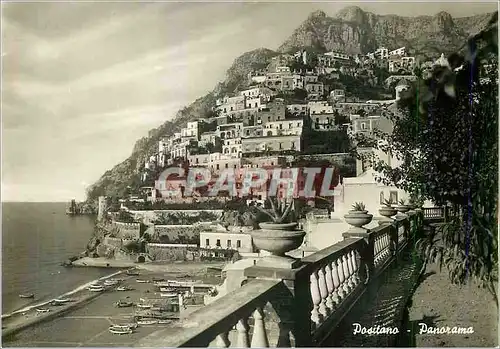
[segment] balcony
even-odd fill
[[[241,287],[197,311],[176,327],[157,331],[140,341],[136,346],[155,347],[235,347],[242,348],[271,347],[358,346],[360,340],[360,346],[391,346],[394,336],[384,336],[352,335],[352,324],[363,320],[381,323],[380,304],[387,304],[383,321],[389,321],[397,326],[402,320],[401,308],[405,305],[421,272],[421,261],[414,256],[410,256],[415,239],[422,233],[425,219],[444,218],[446,209],[432,208],[410,211],[372,229],[350,230],[343,234],[344,240],[301,259],[299,265],[291,269],[284,269],[255,265],[245,269],[244,273],[246,278]]]

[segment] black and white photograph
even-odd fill
[[[1,1],[1,263],[2,347],[212,347],[223,348],[310,347],[499,347],[498,144],[498,6],[498,1],[226,1]]]

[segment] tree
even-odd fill
[[[375,170],[383,174],[378,180],[391,183],[417,197],[429,199],[440,205],[447,204],[452,206],[457,213],[433,236],[418,241],[417,245],[429,260],[438,260],[440,266],[447,266],[452,283],[464,284],[472,277],[491,292],[498,306],[496,290],[498,263],[497,245],[498,173],[498,51],[497,41],[498,18],[496,13],[485,29],[468,40],[464,55],[460,52],[449,55],[449,66],[436,66],[428,77],[420,77],[410,89],[403,94],[400,106],[401,114],[389,116],[395,125],[392,134],[377,133],[386,142],[378,143],[372,141],[372,146],[393,154],[401,161],[401,165],[394,169],[372,156]]]

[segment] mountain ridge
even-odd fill
[[[158,141],[179,131],[187,121],[213,116],[212,108],[216,100],[241,87],[250,71],[265,68],[273,57],[282,53],[304,48],[313,48],[321,51],[330,50],[340,50],[351,54],[371,52],[381,45],[393,49],[404,46],[418,54],[439,56],[441,52],[450,53],[461,45],[471,33],[478,32],[491,18],[492,12],[474,16],[454,18],[446,12],[440,12],[433,16],[405,17],[394,15],[377,15],[363,10],[356,6],[349,6],[336,13],[335,17],[330,17],[323,11],[314,11],[308,17],[277,50],[258,48],[243,54],[236,58],[226,74],[225,80],[216,84],[213,90],[177,112],[175,116],[158,127],[149,131],[147,136],[137,140],[129,157],[106,172],[87,191],[87,199],[92,202],[100,195],[123,197],[127,192],[127,187],[139,187],[141,183],[139,172],[150,155],[157,151]],[[414,38],[408,34],[414,30],[416,25],[425,35]]]

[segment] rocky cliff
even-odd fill
[[[469,34],[477,32],[486,25],[492,14],[487,14],[455,19],[445,12],[440,12],[433,16],[404,17],[393,15],[378,15],[364,11],[356,6],[350,6],[341,10],[333,17],[329,17],[322,11],[313,12],[278,49],[279,52],[290,52],[298,48],[311,47],[326,51],[333,50],[339,50],[354,54],[371,52],[381,46],[393,49],[405,46],[415,55],[432,56],[451,53],[466,40]]]
[[[477,32],[491,18],[491,14],[487,14],[463,18],[452,18],[447,12],[440,12],[434,16],[404,17],[389,15],[382,16],[364,11],[355,6],[343,8],[335,17],[329,17],[322,11],[313,12],[279,48],[278,52],[263,48],[248,52],[237,58],[228,70],[225,81],[216,85],[213,91],[195,101],[178,112],[173,119],[150,131],[147,137],[142,138],[137,141],[129,158],[107,171],[103,175],[88,191],[88,198],[91,202],[101,195],[116,197],[123,197],[127,191],[127,187],[137,188],[141,185],[139,171],[148,157],[157,151],[158,141],[179,131],[188,121],[213,115],[212,107],[216,99],[245,86],[247,73],[254,69],[261,69],[267,66],[273,56],[300,48],[312,48],[320,51],[333,50],[341,50],[353,54],[371,52],[381,45],[391,49],[406,46],[411,52],[435,57],[443,52],[448,53],[462,45],[470,33]]]

